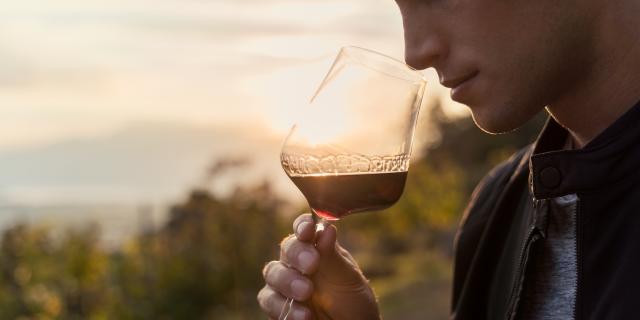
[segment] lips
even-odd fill
[[[475,82],[474,80],[478,74],[478,71],[473,71],[475,72],[468,73],[463,76],[454,78],[446,79],[446,78],[441,81],[442,85],[452,89],[450,93],[452,100],[462,103],[468,104],[477,99],[477,91],[474,95],[473,85]]]
[[[441,81],[442,85],[449,88],[454,89],[469,80],[476,76],[478,72],[476,71],[473,72],[460,77],[446,79],[446,78]]]

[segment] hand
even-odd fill
[[[345,320],[352,319],[380,319],[377,303],[373,292],[352,256],[336,242],[337,230],[335,226],[330,225],[316,235],[314,244],[315,225],[310,214],[303,214],[295,220],[293,226],[295,233],[281,241],[280,261],[270,261],[262,271],[266,284],[258,294],[258,302],[266,314],[272,319],[277,319],[288,296],[295,300],[288,319],[298,320],[323,319]]]

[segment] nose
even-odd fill
[[[407,14],[403,11],[403,20],[405,47],[405,62],[414,68],[420,70],[432,67],[436,67],[440,59],[446,55],[446,47],[438,34],[434,25],[425,22],[427,17],[414,14]]]
[[[439,59],[443,56],[444,52],[442,44],[438,40],[433,37],[422,37],[414,39],[407,39],[405,30],[405,62],[412,67],[419,70],[425,69],[431,67],[436,67]]]

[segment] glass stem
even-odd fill
[[[328,226],[329,222],[329,221],[321,217],[311,208],[312,215],[312,219],[315,226],[315,230],[314,241],[313,239],[314,245],[317,238],[318,233],[324,230],[327,224]]]

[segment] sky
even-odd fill
[[[152,201],[173,198],[183,190],[195,184],[212,158],[224,155],[239,155],[248,150],[259,158],[276,154],[269,164],[246,175],[256,176],[258,171],[273,172],[277,165],[277,148],[292,122],[291,116],[305,104],[341,46],[354,45],[370,48],[403,59],[402,21],[394,0],[153,0],[22,0],[4,3],[0,11],[0,176],[0,203],[18,203]],[[434,72],[426,71],[428,96],[439,96],[446,92],[438,84]],[[452,110],[461,110],[452,103]]]

